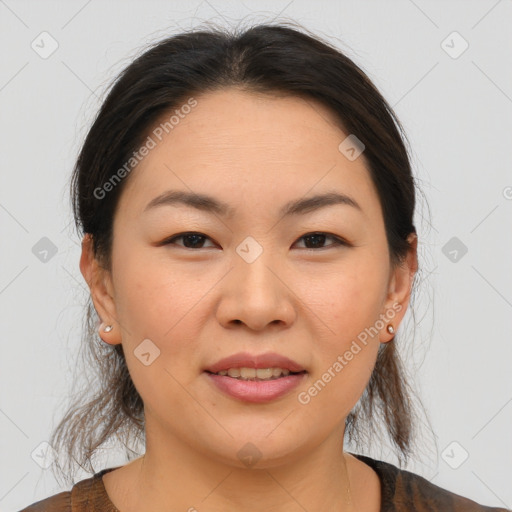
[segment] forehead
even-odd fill
[[[222,151],[222,144],[234,150],[238,148],[246,150],[255,145],[261,145],[278,150],[284,155],[291,153],[304,144],[304,137],[310,138],[311,144],[328,144],[336,141],[345,135],[334,113],[320,103],[308,98],[285,95],[275,95],[244,91],[238,88],[231,88],[204,94],[196,98],[197,104],[188,115],[183,116],[172,130],[175,136],[174,143],[179,142],[180,138],[188,138],[190,131],[194,131],[194,138],[208,146],[215,146]],[[165,121],[168,115],[163,115],[160,121]],[[280,145],[279,141],[287,141],[285,146]]]
[[[168,188],[210,193],[229,203],[248,195],[278,196],[289,195],[290,199],[326,189],[336,188],[345,193],[376,198],[375,191],[367,169],[364,154],[352,162],[340,151],[339,146],[349,134],[344,131],[334,114],[326,107],[310,99],[254,93],[232,88],[213,92],[194,97],[195,106],[180,111],[179,105],[173,112],[163,114],[149,133],[155,145],[133,171],[123,195],[124,201],[139,202],[134,209],[140,213],[148,201]]]

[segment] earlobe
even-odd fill
[[[98,334],[102,341],[108,344],[115,345],[120,343],[120,337],[119,333],[108,334],[113,331],[114,327],[113,325],[108,325],[104,322],[101,322],[98,327]]]
[[[386,343],[385,344],[393,341],[395,336],[395,328],[393,324],[392,323],[388,323],[386,326],[386,330],[389,335],[391,335],[391,337],[388,336],[387,339],[382,340],[381,338],[380,342],[382,343]]]

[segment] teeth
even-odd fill
[[[243,380],[272,380],[283,376],[287,376],[291,373],[288,369],[276,368],[254,369],[256,368],[230,368],[230,369],[217,372],[218,375],[231,377]]]
[[[269,368],[265,369],[257,369],[255,373],[257,378],[260,379],[271,379],[269,378],[273,377],[273,370],[272,368]]]

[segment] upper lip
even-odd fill
[[[278,368],[287,369],[292,372],[301,372],[306,370],[300,364],[286,357],[276,353],[267,353],[256,355],[245,352],[241,352],[222,359],[204,369],[212,373],[214,373],[232,368],[242,368],[242,367],[259,369],[270,368]]]

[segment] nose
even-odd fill
[[[264,256],[265,252],[253,262],[249,263],[236,256],[233,270],[224,278],[220,302],[216,312],[219,323],[227,328],[232,328],[237,325],[243,324],[252,330],[261,331],[269,325],[279,325],[284,328],[290,326],[295,321],[296,313],[294,305],[294,296],[291,283],[287,283],[286,277],[274,260],[273,262]]]

